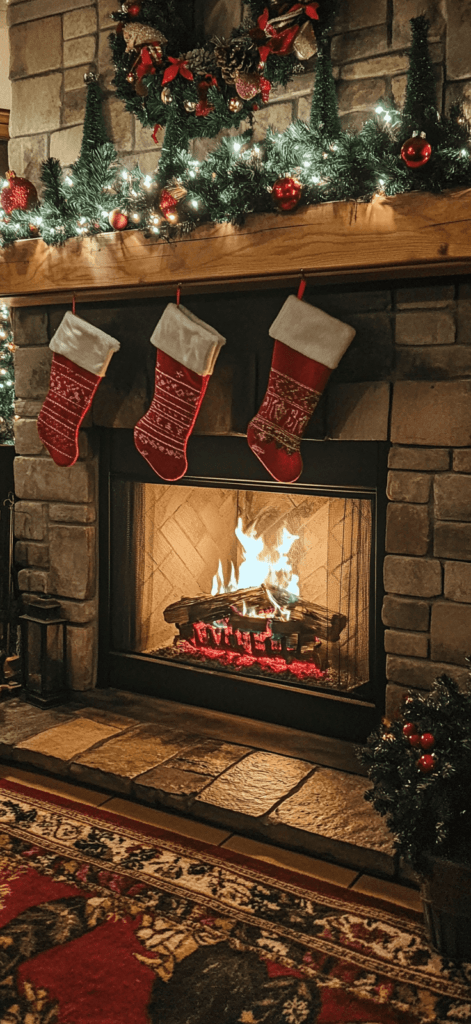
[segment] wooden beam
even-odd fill
[[[436,196],[416,192],[388,199],[379,197],[367,205],[350,202],[325,204],[289,214],[251,215],[241,229],[228,225],[203,225],[178,242],[166,243],[137,231],[103,234],[90,238],[69,240],[62,248],[48,247],[41,240],[19,241],[0,255],[0,294],[14,304],[67,303],[74,292],[81,298],[136,297],[149,294],[170,294],[180,280],[190,290],[225,290],[264,285],[272,286],[296,279],[302,269],[310,279],[334,281],[463,273],[471,271],[471,189]]]
[[[0,141],[9,141],[9,122],[10,112],[4,109],[0,109]]]

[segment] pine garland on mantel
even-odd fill
[[[144,175],[137,166],[131,171],[119,165],[115,148],[107,139],[101,113],[101,92],[94,75],[89,77],[82,149],[78,160],[65,177],[58,161],[50,158],[42,167],[42,203],[31,207],[31,194],[25,208],[12,209],[8,199],[12,181],[5,180],[0,198],[4,211],[0,219],[0,246],[4,247],[19,239],[42,237],[47,244],[59,245],[71,238],[136,227],[150,235],[168,239],[186,233],[202,222],[241,224],[248,213],[262,213],[342,200],[370,201],[377,194],[388,196],[414,191],[439,193],[449,188],[471,186],[470,142],[471,127],[458,104],[444,117],[436,107],[434,74],[428,48],[428,21],[422,16],[412,19],[412,42],[405,104],[402,113],[386,101],[378,103],[374,115],[356,132],[341,129],[327,38],[320,36],[310,122],[294,121],[282,134],[269,129],[263,142],[254,143],[251,127],[237,136],[225,136],[203,162],[168,138],[154,175]]]

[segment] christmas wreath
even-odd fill
[[[272,85],[287,85],[295,73],[304,71],[305,63],[316,53],[318,40],[324,37],[334,17],[337,0],[304,0],[295,3],[284,0],[248,0],[248,19],[233,30],[229,39],[219,38],[202,39],[197,22],[194,0],[124,0],[121,9],[112,15],[118,26],[110,39],[116,73],[114,81],[118,96],[145,127],[153,127],[155,135],[159,127],[166,127],[170,134],[165,145],[185,149],[189,140],[196,137],[213,138],[223,129],[238,128],[243,121],[251,121],[255,110],[268,101]]]

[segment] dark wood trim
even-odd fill
[[[8,141],[10,137],[9,134],[9,124],[10,114],[9,110],[4,109],[0,109],[0,141]]]

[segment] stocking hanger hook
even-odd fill
[[[179,282],[177,286],[176,299],[176,303],[178,308],[180,306],[182,287],[182,282]]]
[[[304,293],[306,288],[307,282],[304,271],[305,270],[301,269],[301,279],[300,281],[297,295],[298,299],[303,299]]]

